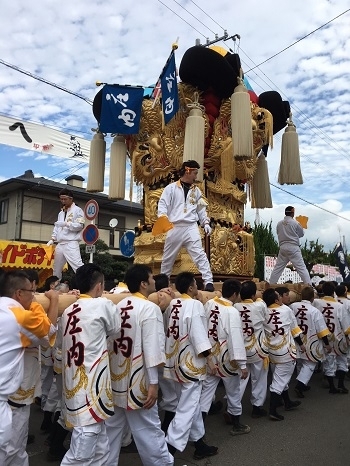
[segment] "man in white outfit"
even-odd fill
[[[288,262],[291,262],[304,283],[311,284],[311,279],[306,267],[300,250],[299,239],[305,235],[302,227],[294,218],[295,210],[293,206],[288,206],[285,210],[285,218],[278,223],[276,229],[280,248],[276,264],[273,270],[269,281],[274,284],[277,283],[279,278]]]
[[[51,239],[46,245],[50,245],[57,243],[55,250],[54,260],[53,275],[61,279],[63,268],[66,262],[71,266],[74,272],[81,266],[83,265],[80,252],[79,243],[84,225],[84,212],[73,201],[73,193],[67,189],[60,190],[59,197],[63,206],[58,215],[58,219],[55,223]]]
[[[213,277],[207,256],[203,248],[197,222],[197,220],[204,229],[205,233],[208,237],[211,233],[210,220],[207,215],[205,207],[207,203],[203,200],[201,191],[194,183],[196,179],[200,165],[194,159],[183,163],[180,172],[180,179],[164,188],[158,204],[158,217],[166,216],[170,222],[172,222],[174,227],[167,234],[164,247],[163,258],[161,266],[161,273],[165,273],[169,277],[171,274],[174,263],[179,252],[182,247],[186,248],[193,261],[202,275],[206,291],[214,291],[213,281]]]

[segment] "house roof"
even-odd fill
[[[100,193],[87,193],[85,188],[75,186],[65,183],[61,183],[42,177],[34,177],[32,170],[27,170],[23,175],[14,178],[10,178],[0,183],[0,197],[4,197],[10,192],[19,190],[30,191],[48,194],[52,194],[58,196],[59,191],[67,187],[78,197],[86,202],[92,198],[96,200],[101,208],[121,211],[143,215],[143,207],[141,204],[125,200],[111,201],[106,194]],[[79,176],[75,176],[75,178],[83,178]],[[72,179],[72,177],[68,177],[68,179]]]

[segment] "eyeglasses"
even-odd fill
[[[35,291],[31,289],[18,289],[21,291],[31,292],[33,296],[35,293]]]

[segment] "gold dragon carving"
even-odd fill
[[[198,184],[208,202],[207,212],[215,224],[210,240],[210,260],[212,272],[217,275],[231,275],[252,277],[254,272],[254,246],[252,234],[244,228],[244,207],[247,200],[245,184],[251,182],[255,173],[257,157],[263,145],[272,143],[272,114],[251,102],[254,154],[252,159],[236,161],[233,159],[231,123],[231,108],[230,99],[222,99],[218,115],[210,129],[209,117],[204,112],[206,141],[211,139],[204,158],[206,181]],[[150,265],[155,273],[159,273],[162,259],[162,254],[166,235],[152,236],[151,229],[157,218],[157,205],[163,188],[174,180],[174,175],[182,164],[186,119],[189,113],[188,103],[193,101],[195,92],[199,92],[201,100],[202,94],[190,84],[179,83],[179,110],[175,116],[168,124],[164,125],[160,101],[156,103],[151,99],[144,99],[142,108],[140,132],[129,140],[129,150],[132,166],[132,174],[136,184],[143,185],[144,223],[135,236],[135,263],[144,263]],[[173,267],[173,275],[186,270],[199,273],[186,251],[182,248]]]

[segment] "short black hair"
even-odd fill
[[[280,296],[282,296],[286,293],[289,293],[290,291],[288,287],[280,286],[278,287],[276,287],[275,290]]]
[[[73,198],[73,192],[70,190],[66,188],[65,188],[61,190],[58,195],[59,197],[63,195],[67,196],[68,197]]]
[[[195,275],[191,272],[182,272],[177,275],[177,276],[175,280],[175,285],[178,292],[184,294],[182,293],[187,293],[190,286],[192,286],[195,280]]]
[[[44,291],[48,291],[50,290],[50,286],[51,284],[56,282],[56,281],[60,280],[59,277],[55,276],[49,276],[45,281],[44,287]]]
[[[327,281],[329,282],[324,282],[322,286],[322,290],[325,296],[333,296],[335,292],[336,287],[332,281]]]
[[[241,289],[241,284],[238,280],[234,279],[228,279],[223,282],[222,289],[222,296],[227,299],[231,297],[234,294],[239,294]]]
[[[83,265],[76,270],[75,278],[77,286],[81,293],[86,293],[93,289],[96,284],[104,282],[104,275],[101,269],[98,265],[92,263],[88,263]]]
[[[0,296],[8,297],[12,297],[16,291],[20,289],[24,289],[27,285],[27,281],[31,281],[25,272],[21,271],[12,271],[7,273],[6,273],[1,276],[0,285]]]
[[[347,287],[345,285],[341,284],[340,284],[336,286],[335,291],[335,292],[338,297],[346,297],[347,293]]]
[[[149,266],[142,264],[134,264],[126,271],[124,279],[124,283],[126,284],[128,289],[131,293],[135,293],[140,291],[141,282],[148,282],[151,274],[152,276],[152,270]]]
[[[186,173],[186,168],[197,169],[201,168],[200,167],[199,163],[197,161],[193,160],[189,160],[185,162],[184,161],[179,171],[179,175],[182,176]]]
[[[315,296],[314,290],[313,287],[309,286],[305,286],[307,287],[302,288],[301,293],[301,298],[302,300],[306,300],[312,302]]]
[[[293,214],[295,210],[293,206],[287,206],[285,209],[285,215],[287,216],[291,216],[291,214]]]
[[[240,295],[242,300],[251,299],[256,295],[257,289],[256,283],[252,281],[244,281],[241,286]]]
[[[153,276],[153,277],[155,281],[155,287],[156,291],[160,291],[161,289],[169,287],[169,278],[165,273],[161,273],[159,274]]]
[[[269,306],[275,303],[277,299],[277,294],[274,288],[267,288],[263,293],[262,300],[267,304],[265,305]]]

